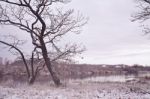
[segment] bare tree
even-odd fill
[[[8,46],[12,49],[15,49],[20,55],[23,61],[27,71],[28,77],[30,83],[33,83],[37,74],[40,70],[46,66],[51,75],[52,78],[54,82],[57,86],[61,84],[59,79],[53,68],[52,63],[52,62],[60,60],[67,60],[74,56],[75,55],[82,52],[83,48],[80,47],[75,44],[65,44],[64,46],[60,46],[59,42],[60,43],[65,35],[72,32],[75,33],[79,33],[81,28],[87,21],[83,16],[79,14],[77,14],[76,18],[74,15],[74,10],[63,11],[63,10],[58,8],[54,10],[52,5],[56,3],[65,3],[69,1],[67,0],[0,0],[0,23],[3,25],[10,25],[18,28],[28,34],[29,34],[32,40],[33,47],[34,47],[32,52],[31,59],[31,63],[30,68],[28,64],[27,64],[25,56],[21,49],[19,49],[18,45],[20,41],[20,40],[16,39],[15,38],[14,43],[10,43],[5,41],[6,40],[0,40],[0,43],[2,43]],[[34,61],[38,59],[40,63],[40,66],[38,63],[34,63]],[[43,65],[41,65],[42,62]]]
[[[136,0],[136,1],[139,5],[138,4],[139,11],[138,11],[132,15],[133,19],[132,21],[135,22],[133,21],[138,21],[143,22],[148,21],[150,18],[150,0]],[[147,23],[147,25],[143,25],[144,29],[145,30],[143,30],[145,34],[149,34],[150,33],[150,29],[148,25]]]

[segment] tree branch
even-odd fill
[[[21,3],[12,2],[8,0],[0,0],[1,1],[6,3],[9,4],[20,6],[22,6],[26,7],[26,5],[21,2],[21,0],[19,0],[20,2]]]
[[[27,71],[28,79],[30,76],[30,74],[28,66],[26,60],[22,51],[13,45],[10,44],[6,42],[0,40],[0,44],[1,43],[5,45],[10,46],[12,48],[13,48],[20,53],[21,56]]]

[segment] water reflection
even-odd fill
[[[125,82],[133,80],[136,80],[138,77],[134,75],[114,75],[110,76],[104,76],[94,77],[82,79],[85,81],[99,82]]]
[[[83,79],[84,81],[97,82],[121,82],[134,81],[138,81],[140,77],[141,78],[146,77],[150,77],[150,73],[148,72],[144,72],[146,73],[140,73],[137,75],[118,75],[104,76],[92,77]]]

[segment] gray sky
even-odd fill
[[[87,51],[84,54],[84,59],[81,61],[84,63],[103,64],[117,64],[121,63],[126,64],[142,64],[147,65],[145,64],[150,64],[150,41],[148,37],[149,36],[143,36],[142,30],[143,29],[139,27],[141,24],[137,22],[131,22],[132,17],[130,16],[137,10],[139,9],[136,8],[137,4],[133,1],[135,0],[100,0],[73,0],[71,3],[72,7],[78,10],[84,14],[84,15],[89,16],[90,19],[87,25],[83,28],[83,32],[82,32],[80,41],[82,40],[83,44],[87,47]]]
[[[137,22],[131,22],[131,15],[137,10],[136,7],[137,4],[135,4],[134,0],[82,0],[72,0],[72,2],[66,5],[63,7],[67,6],[69,8],[74,8],[76,12],[77,11],[80,11],[83,15],[88,17],[90,18],[88,22],[89,23],[85,25],[81,34],[75,37],[73,36],[71,40],[73,40],[73,42],[79,42],[86,46],[87,49],[88,50],[81,55],[85,58],[79,60],[80,63],[99,64],[137,64],[150,65],[150,40],[148,36],[143,36],[142,30],[143,29],[139,27],[141,24]],[[0,56],[8,56],[4,50],[0,51]],[[1,31],[6,31],[4,30],[0,30]]]

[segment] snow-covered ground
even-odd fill
[[[29,85],[21,83],[16,83],[12,81],[7,82],[3,83],[4,82],[0,83],[0,99],[150,99],[150,84],[148,83],[126,82],[99,82],[83,80],[71,80],[67,81],[64,81],[62,86],[58,87],[56,87],[51,83],[37,83],[37,82],[33,85]]]

